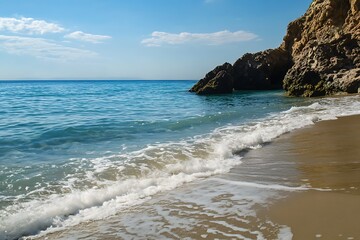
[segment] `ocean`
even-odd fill
[[[255,215],[253,207],[258,204],[265,205],[269,199],[280,197],[282,191],[302,191],[313,187],[283,178],[250,177],[250,171],[266,173],[270,166],[254,162],[251,170],[241,172],[244,154],[255,152],[284,134],[312,125],[318,121],[334,119],[338,117],[360,114],[360,95],[308,99],[286,97],[283,91],[239,91],[229,95],[200,96],[187,92],[196,81],[0,81],[0,240],[11,239],[77,239],[81,238],[102,239],[200,239],[216,233],[229,238],[252,239],[265,239],[263,230],[276,229],[277,236],[291,239],[291,231],[285,226],[275,226],[271,222],[255,228],[248,224]],[[236,167],[239,171],[237,176],[241,181],[224,184],[233,181],[231,171]],[[217,218],[212,224],[200,224],[202,218]],[[230,221],[243,222],[244,226],[235,228]],[[225,197],[228,205],[216,205],[224,202]],[[198,205],[191,204],[195,198]],[[227,221],[221,218],[228,215]],[[196,230],[190,226],[197,226]]]

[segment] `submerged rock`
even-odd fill
[[[289,95],[311,97],[335,94],[340,92],[353,93],[358,92],[360,87],[360,0],[314,0],[305,14],[300,18],[292,22],[288,26],[287,33],[280,47],[252,54],[246,54],[235,62],[233,66],[227,63],[217,67],[197,83],[190,91],[200,94],[228,93],[234,90],[258,90],[284,88]]]

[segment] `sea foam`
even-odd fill
[[[71,191],[62,193],[55,193],[26,201],[20,201],[0,211],[0,239],[13,239],[27,235],[38,234],[41,230],[45,230],[43,234],[76,225],[82,222],[106,218],[115,214],[125,208],[136,204],[140,204],[159,192],[168,191],[197,179],[228,172],[232,167],[241,163],[241,151],[258,148],[285,133],[314,124],[317,121],[335,119],[340,116],[360,114],[360,96],[351,96],[350,97],[321,99],[309,106],[297,107],[260,119],[237,126],[226,126],[215,129],[212,133],[177,142],[149,145],[142,150],[116,154],[111,156],[92,159],[82,159],[77,161],[89,163],[92,167],[82,176],[74,174],[61,183],[64,187],[68,187]],[[268,186],[242,182],[237,184],[246,184],[253,187],[264,187],[276,190],[306,190],[306,187]],[[291,236],[289,232],[284,230],[283,235]],[[103,178],[98,178],[99,174],[107,175]],[[82,182],[90,182],[90,184],[81,185]],[[78,181],[79,186],[73,184]]]

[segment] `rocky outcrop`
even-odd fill
[[[227,63],[214,69],[195,85],[191,90],[200,94],[225,93],[235,90],[264,89],[275,89],[283,87],[289,95],[310,97],[335,94],[341,92],[352,93],[357,92],[360,87],[360,0],[314,0],[305,14],[300,18],[292,22],[288,26],[287,33],[280,47],[252,54],[246,54],[235,62],[233,66]],[[226,71],[221,74],[217,76],[221,71]]]
[[[317,96],[329,95],[341,92],[352,93],[357,93],[360,86],[360,48],[358,42],[349,35],[345,35],[326,43],[320,43],[316,41],[310,41],[296,57],[298,59],[290,70],[286,73],[284,80],[284,88],[289,94],[289,95],[310,97]]]
[[[278,48],[279,49],[271,49],[253,54],[246,54],[241,58],[236,61],[233,65],[232,74],[234,78],[234,83],[233,88],[236,90],[259,90],[282,89],[282,81],[287,71],[292,65],[292,61],[291,57],[287,52],[282,49]]]
[[[246,54],[235,62],[233,66],[228,63],[218,66],[210,72],[202,79],[190,89],[190,92],[195,92],[199,94],[229,93],[235,90],[259,90],[282,89],[282,81],[287,71],[293,64],[291,57],[287,52],[279,48],[277,49],[271,49],[253,54]]]
[[[281,46],[292,55],[294,63],[285,76],[284,81],[284,88],[290,95],[311,97],[335,94],[340,92],[351,93],[357,92],[360,85],[360,0],[314,0],[304,16],[289,24],[287,33]]]
[[[218,66],[214,69],[208,73],[208,74],[189,90],[191,92],[195,92],[198,94],[212,94],[219,93],[217,94],[226,93],[231,93],[233,90],[233,79],[231,75],[232,69],[232,65],[229,63],[225,63],[222,65]]]

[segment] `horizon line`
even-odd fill
[[[45,79],[41,78],[43,79],[0,79],[0,81],[42,81],[198,81],[198,79],[121,79],[98,79],[82,79],[78,78],[70,79],[72,78],[64,79]]]

